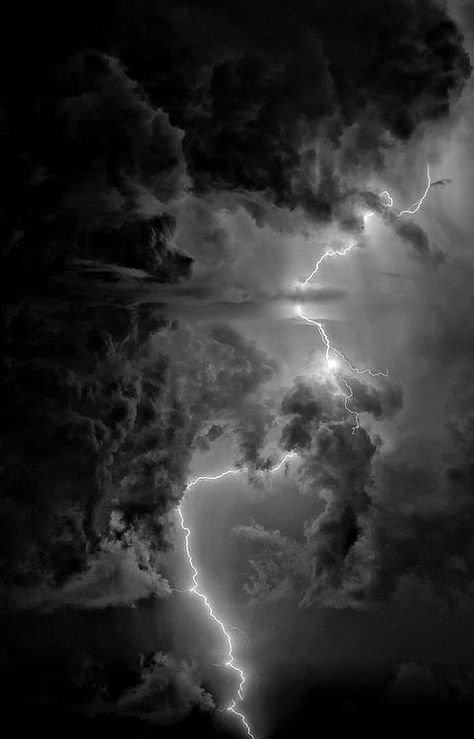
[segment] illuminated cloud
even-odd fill
[[[228,634],[218,601],[200,581],[200,536],[212,543],[212,516],[199,532],[181,508],[182,497],[203,482],[244,473],[255,490],[271,487],[265,474],[290,469],[261,499],[269,503],[259,520],[236,515],[231,524],[245,549],[232,597],[245,577],[244,593],[272,619],[281,599],[313,609],[367,609],[394,597],[405,577],[423,577],[445,601],[471,597],[472,453],[470,270],[459,252],[460,234],[435,225],[442,190],[433,186],[451,179],[454,192],[462,191],[453,173],[440,166],[450,134],[450,114],[463,115],[458,100],[471,72],[465,42],[446,5],[432,0],[391,0],[270,2],[136,0],[26,9],[21,1],[12,10],[11,37],[17,52],[3,64],[8,71],[1,113],[5,186],[1,282],[2,526],[0,541],[1,600],[10,623],[25,618],[32,641],[57,624],[70,624],[71,640],[93,641],[102,624],[100,659],[47,674],[44,688],[18,696],[18,708],[41,706],[42,716],[86,704],[91,714],[163,726],[187,720],[188,736],[202,720],[209,737],[218,732],[221,672],[198,645]],[[227,661],[241,685],[225,705],[231,725],[252,736],[263,723],[254,702],[241,706],[244,671],[230,638]],[[213,608],[203,615],[175,590],[176,572],[194,562],[189,573],[192,591]],[[132,641],[154,642],[140,662],[110,678],[123,654],[147,651],[113,635],[120,632]],[[284,485],[297,487],[281,526],[273,505]],[[376,287],[368,264],[399,276],[396,288]],[[177,508],[186,538],[186,552],[173,552]],[[193,647],[172,632],[187,618]],[[225,564],[236,540],[230,537],[216,557]],[[21,670],[23,651],[15,644],[10,670]],[[65,650],[58,627],[50,664]],[[262,677],[263,695],[269,680],[285,680],[284,672]],[[184,652],[195,649],[202,666],[194,666]],[[418,260],[406,258],[399,240],[408,244]],[[208,452],[214,464],[195,473]],[[347,340],[349,311],[355,329]],[[356,265],[344,283],[348,260]]]

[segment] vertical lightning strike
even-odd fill
[[[200,598],[203,602],[212,620],[216,623],[224,637],[227,645],[227,660],[222,664],[236,673],[239,682],[236,694],[239,701],[243,701],[243,691],[246,680],[243,670],[236,664],[232,640],[228,628],[223,622],[216,614],[205,593],[200,590],[198,582],[199,574],[192,555],[190,545],[191,530],[185,522],[182,510],[182,504],[177,509],[181,526],[185,539],[185,551],[192,574],[192,584],[188,591]],[[216,475],[200,476],[189,482],[186,487],[186,492],[201,482],[219,480],[229,476],[238,474],[249,469],[245,467],[241,468],[232,468]],[[244,714],[236,709],[237,701],[233,698],[226,710],[240,719],[249,739],[256,739]],[[282,460],[268,471],[273,474],[278,471],[292,458],[297,455],[294,451],[285,455]]]

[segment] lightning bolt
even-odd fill
[[[339,350],[331,344],[328,336],[321,322],[311,318],[302,313],[301,307],[297,305],[296,310],[298,316],[307,323],[316,327],[325,349],[325,359],[330,369],[337,369],[340,360],[354,373],[360,375],[367,374],[373,377],[387,377],[389,373],[388,369],[376,371],[368,367],[362,369],[352,364],[350,360]],[[341,249],[325,251],[316,263],[313,269],[301,284],[300,288],[305,288],[318,273],[321,266],[326,259],[346,256],[356,245],[356,241]],[[344,386],[347,392],[345,395],[344,406],[348,413],[353,416],[355,423],[352,429],[352,434],[360,428],[360,414],[349,406],[349,402],[354,396],[353,390],[346,379],[336,374],[339,384]],[[418,212],[425,200],[432,185],[429,162],[426,169],[427,182],[424,192],[418,200],[406,209],[399,211],[397,218],[406,215],[412,215]],[[385,197],[387,202],[383,204],[390,209],[394,206],[394,200],[390,193],[386,190],[381,193],[381,197]],[[374,212],[367,212],[364,216],[364,221],[373,216]]]
[[[307,323],[316,327],[325,349],[325,358],[329,369],[337,369],[339,364],[339,360],[343,363],[354,373],[360,375],[369,374],[371,377],[388,376],[388,369],[376,371],[368,367],[362,369],[356,366],[338,349],[331,344],[328,336],[321,322],[306,316],[302,311],[301,306],[297,306],[296,311],[298,316]],[[301,288],[305,288],[313,278],[317,275],[322,264],[328,259],[345,256],[348,253],[356,246],[356,242],[353,242],[344,248],[335,250],[326,250],[316,263],[313,269],[301,284]],[[344,406],[347,412],[353,416],[355,422],[352,431],[353,435],[360,427],[360,414],[349,406],[349,402],[354,394],[352,389],[348,382],[338,374],[336,374],[337,381],[346,388],[347,392],[344,396]],[[364,222],[374,214],[369,212],[364,215]]]
[[[349,407],[348,403],[353,396],[353,391],[351,387],[345,379],[339,375],[335,375],[340,383],[345,385],[346,389],[348,393],[345,397],[344,406],[347,412],[352,415],[355,421],[355,424],[352,429],[352,435],[360,428],[360,414],[353,409]]]
[[[404,215],[412,215],[418,212],[423,204],[433,183],[431,182],[430,167],[429,163],[427,163],[426,177],[427,181],[425,189],[421,197],[417,201],[407,208],[398,212],[397,217],[401,217]],[[387,202],[383,204],[390,209],[394,206],[394,202],[393,198],[387,190],[381,192],[381,196],[386,198]]]
[[[305,280],[301,283],[302,287],[306,287],[313,277],[317,274],[322,263],[328,258],[345,255],[354,248],[355,242],[348,246],[343,249],[339,250],[328,250],[320,257],[311,273],[307,276]]]
[[[350,362],[341,351],[332,346],[326,333],[321,323],[303,314],[300,306],[297,306],[297,315],[301,318],[308,324],[316,326],[325,348],[325,357],[330,369],[336,369],[339,363],[339,359],[348,366],[351,371],[359,375],[368,374],[372,377],[377,377],[381,376],[385,377],[389,374],[388,369],[380,371],[375,371],[368,367],[361,369]],[[360,428],[360,414],[349,406],[348,404],[354,394],[352,388],[346,380],[338,374],[335,375],[340,384],[345,386],[348,395],[345,395],[344,406],[348,413],[353,416],[355,423],[352,429],[352,435]],[[338,358],[338,359],[333,358],[331,354]]]
[[[211,618],[219,628],[224,637],[227,647],[227,658],[223,665],[236,673],[238,680],[236,695],[239,702],[243,702],[243,693],[246,680],[244,671],[236,664],[233,645],[229,630],[235,627],[225,625],[223,621],[217,616],[206,594],[199,589],[199,574],[192,555],[190,544],[191,530],[185,522],[181,503],[178,509],[178,515],[185,540],[185,551],[192,574],[192,583],[188,591],[202,600]],[[247,467],[232,468],[216,475],[199,476],[189,482],[185,489],[185,493],[200,483],[219,480],[248,471]],[[234,715],[238,718],[250,739],[256,739],[244,714],[237,709],[237,701],[234,697],[225,710]],[[272,475],[282,469],[285,464],[292,458],[296,456],[296,452],[289,452],[269,471]]]
[[[199,589],[199,573],[193,558],[190,545],[191,530],[185,521],[181,503],[177,510],[185,541],[185,551],[192,574],[192,584],[187,591],[202,600],[211,618],[218,627],[224,637],[227,647],[227,658],[223,665],[234,672],[239,680],[236,695],[225,709],[239,719],[249,739],[255,739],[245,714],[237,709],[238,703],[243,701],[246,679],[244,671],[236,663],[233,644],[229,629],[237,628],[226,625],[216,614],[206,594]],[[336,370],[340,362],[346,365],[351,372],[360,375],[368,374],[372,377],[388,377],[388,369],[376,371],[368,367],[362,369],[356,366],[338,349],[332,345],[322,323],[303,314],[301,307],[297,306],[296,311],[299,317],[308,324],[316,327],[325,349],[325,357],[330,369]],[[324,252],[304,281],[299,285],[304,289],[318,273],[321,266],[327,259],[346,256],[356,245],[356,241],[343,248]],[[344,400],[344,408],[354,418],[353,434],[360,428],[360,414],[348,405],[355,393],[346,379],[336,372],[337,382],[345,387]],[[185,489],[185,493],[202,482],[216,481],[248,470],[247,466],[242,468],[232,468],[216,475],[199,476],[189,482]],[[422,206],[432,185],[429,163],[427,163],[427,184],[421,198],[406,209],[399,212],[396,217],[415,214]],[[284,458],[268,471],[272,474],[280,470],[297,453],[291,452],[282,457]],[[385,207],[393,208],[394,200],[388,191],[383,191],[380,196],[386,198]],[[373,216],[374,212],[367,212],[364,216],[364,221]]]
[[[300,306],[297,306],[296,310],[299,317],[303,319],[307,323],[316,326],[325,347],[325,357],[331,369],[335,369],[338,364],[337,360],[331,359],[331,353],[340,359],[343,363],[347,365],[352,372],[361,375],[368,374],[372,377],[377,377],[382,376],[387,377],[389,373],[388,369],[377,371],[375,371],[368,367],[362,369],[352,364],[348,358],[339,350],[333,346],[331,344],[326,332],[323,327],[321,322],[312,319],[303,314]]]

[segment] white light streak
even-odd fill
[[[236,694],[239,701],[243,701],[243,691],[246,680],[244,672],[236,663],[231,636],[228,630],[235,627],[227,627],[224,623],[216,614],[205,593],[199,590],[199,574],[192,555],[190,545],[191,530],[185,522],[181,504],[177,509],[180,522],[185,538],[185,551],[192,574],[192,584],[188,591],[200,598],[203,602],[211,618],[219,628],[225,639],[227,647],[227,658],[223,665],[236,673],[238,680],[238,686]],[[201,482],[221,480],[226,477],[248,471],[247,467],[241,468],[232,468],[216,475],[199,476],[188,483],[186,487],[186,492]],[[244,714],[236,709],[237,701],[233,698],[226,710],[239,718],[250,739],[256,739]],[[296,456],[296,452],[289,452],[273,467],[268,471],[272,474],[280,470],[291,459]]]
[[[212,476],[200,476],[191,481],[186,487],[186,491],[203,481],[214,481],[222,479],[229,476],[238,474],[246,468],[232,468],[219,474]]]
[[[377,371],[375,371],[368,367],[362,369],[352,364],[348,358],[343,353],[333,346],[331,344],[326,332],[323,327],[322,323],[303,314],[300,306],[297,306],[296,310],[299,317],[303,319],[307,323],[316,326],[325,347],[325,357],[330,369],[337,369],[337,361],[331,355],[331,353],[335,355],[347,365],[351,371],[359,375],[369,374],[372,377],[377,377],[382,376],[387,377],[389,373],[388,369]]]
[[[296,306],[296,313],[307,323],[316,327],[325,348],[325,357],[329,370],[334,371],[338,369],[340,359],[353,373],[360,375],[367,374],[373,377],[387,377],[389,373],[388,369],[375,371],[368,367],[362,369],[352,364],[348,358],[339,350],[331,345],[329,338],[321,322],[304,315],[300,306]],[[327,250],[317,261],[313,269],[301,284],[301,288],[305,288],[317,273],[325,259],[344,256],[356,246],[356,241],[343,248],[335,250]],[[355,418],[355,425],[352,430],[352,434],[360,428],[360,414],[348,405],[354,394],[352,388],[346,379],[337,374],[335,375],[339,383],[344,385],[347,391],[344,402],[345,410]],[[396,216],[412,215],[418,212],[425,200],[432,185],[429,162],[427,164],[427,182],[424,192],[418,200],[406,209],[400,211]],[[384,205],[389,208],[394,207],[394,200],[390,193],[386,190],[381,193],[381,197],[385,197],[387,201]],[[364,221],[373,216],[374,212],[367,212],[364,216]]]
[[[325,357],[329,369],[333,370],[337,368],[339,362],[330,354],[334,355],[345,363],[349,367],[351,371],[359,375],[368,374],[372,377],[388,376],[388,369],[381,371],[375,371],[368,367],[363,369],[355,366],[337,349],[331,345],[328,337],[321,323],[303,314],[300,306],[297,306],[297,315],[301,318],[308,324],[316,326],[325,348]],[[348,393],[345,397],[344,406],[348,413],[353,416],[355,423],[352,429],[352,434],[360,428],[360,417],[358,412],[349,407],[348,402],[354,395],[353,390],[347,381],[338,374],[335,375],[338,381],[345,386]]]
[[[355,244],[356,243],[352,243],[343,249],[337,250],[328,250],[320,257],[311,273],[307,276],[305,280],[301,283],[302,287],[306,287],[313,277],[317,274],[322,263],[328,258],[345,255],[354,248]]]
[[[251,731],[250,727],[247,720],[245,716],[242,712],[237,711],[235,707],[236,705],[235,701],[233,700],[226,710],[231,713],[238,717],[246,730],[248,735],[251,739],[255,739],[254,735]]]
[[[243,702],[243,693],[246,680],[244,671],[236,664],[232,640],[228,629],[233,629],[238,627],[227,626],[216,614],[205,593],[199,590],[199,574],[192,555],[190,545],[191,530],[185,522],[181,504],[178,508],[178,515],[185,539],[185,551],[192,574],[192,584],[188,591],[202,600],[211,618],[219,628],[227,644],[227,658],[223,665],[236,673],[238,680],[236,695],[239,702]],[[296,310],[299,317],[308,324],[316,327],[325,348],[325,357],[329,370],[336,372],[341,361],[354,373],[360,375],[368,374],[372,377],[388,377],[388,369],[375,371],[368,367],[362,369],[356,366],[339,350],[331,345],[329,338],[321,322],[307,316],[302,311],[299,305]],[[326,259],[346,256],[356,245],[356,241],[343,248],[324,252],[300,286],[304,289],[316,275]],[[336,380],[348,391],[344,395],[344,408],[354,419],[353,434],[360,428],[360,413],[349,406],[349,401],[354,397],[354,392],[347,380],[339,374],[335,373]],[[199,476],[189,482],[186,487],[186,492],[200,483],[219,480],[248,470],[247,466],[242,468],[232,468],[216,475]],[[427,185],[420,199],[407,208],[399,212],[396,217],[416,214],[423,204],[432,185],[429,163],[427,163]],[[244,714],[237,709],[237,700],[233,698],[225,710],[238,718],[250,739],[256,739]],[[268,471],[272,474],[280,470],[297,453],[289,452],[283,459]],[[388,200],[384,205],[389,208],[393,207],[394,201],[390,193],[385,190],[380,195]],[[364,216],[364,221],[373,216],[374,212],[367,212]]]
[[[427,183],[424,192],[417,201],[407,208],[398,212],[397,217],[400,217],[404,215],[412,215],[418,212],[425,200],[432,185],[430,173],[430,166],[428,162],[426,171]],[[393,208],[394,201],[389,192],[385,190],[380,194],[388,200],[384,205],[389,208]]]

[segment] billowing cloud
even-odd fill
[[[182,146],[183,132],[170,124],[167,112],[152,106],[137,82],[129,78],[120,61],[100,51],[88,50],[63,60],[57,75],[48,77],[44,87],[31,92],[25,103],[28,112],[8,107],[4,120],[4,139],[9,141],[9,199],[4,215],[5,241],[3,278],[7,295],[42,290],[51,277],[60,272],[76,258],[92,258],[145,270],[160,280],[189,276],[191,260],[175,253],[169,246],[175,223],[165,210],[169,204],[182,196],[189,184]],[[34,117],[35,129],[26,138],[16,116],[27,114]],[[18,200],[28,203],[27,215],[18,208]]]
[[[420,226],[409,221],[401,220],[394,221],[396,234],[404,241],[410,244],[418,258],[425,261],[430,261],[436,266],[443,263],[445,256],[442,250],[438,248],[430,246],[427,236]]]
[[[10,366],[4,379],[3,426],[15,431],[4,441],[2,540],[3,599],[6,606],[54,608],[63,605],[92,608],[129,603],[152,594],[163,596],[170,592],[166,580],[159,575],[160,551],[169,545],[167,513],[179,503],[185,489],[187,469],[199,431],[219,418],[241,431],[244,455],[253,463],[258,441],[248,424],[251,417],[258,421],[260,401],[255,393],[272,375],[275,366],[264,354],[226,326],[206,325],[192,331],[178,328],[166,319],[154,319],[147,310],[138,313],[112,308],[97,316],[84,308],[51,322],[40,306],[20,308],[9,324]]]
[[[204,687],[202,675],[196,664],[178,659],[168,653],[154,652],[145,654],[133,652],[104,660],[103,655],[96,655],[75,649],[69,656],[43,671],[41,699],[34,692],[30,693],[28,710],[34,710],[39,717],[46,706],[61,713],[67,708],[74,716],[76,721],[86,718],[105,719],[111,721],[110,727],[117,726],[117,719],[134,718],[156,729],[161,726],[176,723],[188,717],[191,712],[208,713],[216,707],[211,696]],[[28,674],[27,682],[32,678]]]
[[[310,576],[311,564],[304,547],[281,534],[279,530],[267,530],[257,523],[235,527],[233,533],[245,539],[255,551],[255,556],[251,555],[249,561],[251,572],[251,578],[244,586],[244,590],[252,603],[269,602],[297,596],[301,588],[305,586]]]
[[[142,213],[160,213],[169,201],[182,194],[184,187],[188,184],[182,147],[183,132],[172,126],[166,113],[151,106],[136,82],[130,79],[117,59],[97,52],[85,52],[70,59],[62,73],[59,88],[61,92],[57,112],[62,130],[62,149],[51,154],[50,165],[66,185],[65,205],[74,211],[83,225],[89,229],[104,222],[104,217],[109,210],[109,220],[130,220]],[[63,161],[56,161],[59,153]]]
[[[9,606],[21,609],[35,609],[47,612],[59,607],[68,607],[92,609],[100,609],[112,606],[127,606],[152,596],[159,597],[166,597],[172,592],[169,583],[156,569],[156,564],[151,555],[153,548],[151,544],[140,540],[135,534],[128,534],[135,539],[135,543],[115,541],[102,543],[98,552],[90,556],[85,569],[67,577],[61,587],[41,586],[30,588],[11,588],[9,592],[4,594]],[[64,556],[66,552],[58,553]]]
[[[134,716],[154,725],[158,725],[173,723],[187,716],[193,708],[198,708],[202,711],[209,711],[215,707],[214,702],[210,694],[206,692],[200,683],[198,671],[196,666],[178,661],[170,655],[162,654],[157,654],[148,659],[143,659],[141,666],[140,682],[123,693],[112,710],[115,715]]]
[[[235,533],[261,544],[251,562],[251,581],[245,588],[254,601],[296,596],[304,606],[316,602],[338,607],[355,606],[374,597],[375,555],[367,550],[365,539],[373,511],[372,489],[373,479],[373,463],[377,447],[364,429],[354,434],[340,398],[330,387],[298,379],[294,388],[282,402],[281,411],[288,419],[282,430],[282,445],[288,450],[297,451],[300,457],[296,478],[305,494],[318,497],[325,502],[324,511],[314,519],[305,522],[302,541],[291,540],[277,532],[267,532],[258,525],[236,527]],[[357,381],[355,386],[360,410],[381,418],[383,395]],[[388,410],[390,415],[401,406],[400,391],[393,390],[389,395]]]
[[[437,3],[391,3],[390,13],[381,12],[380,4],[368,0],[354,8],[350,2],[336,8],[329,3],[299,3],[289,16],[282,2],[270,6],[264,1],[245,7],[234,2],[226,3],[225,11],[215,2],[204,3],[202,20],[206,25],[206,48],[202,50],[198,24],[195,39],[186,39],[196,58],[203,55],[212,68],[196,88],[193,106],[186,110],[186,147],[194,177],[201,186],[265,192],[279,204],[301,205],[317,220],[330,219],[339,214],[344,222],[345,201],[355,196],[367,166],[372,169],[382,166],[384,149],[389,148],[392,139],[407,139],[423,121],[440,117],[448,112],[450,96],[459,90],[470,69],[458,29]],[[227,38],[226,54],[222,54],[220,42],[223,32]],[[179,34],[180,18],[171,14],[171,21]],[[163,84],[154,86],[153,93],[167,92]],[[379,46],[370,42],[374,37],[385,40]],[[190,6],[183,2],[185,23]],[[350,174],[357,169],[358,187]],[[174,114],[181,121],[179,109],[175,105]]]
[[[402,391],[393,384],[353,380],[351,403],[365,426],[355,434],[339,387],[330,379],[298,377],[292,387],[264,389],[278,374],[278,362],[224,320],[240,304],[251,314],[256,302],[296,300],[295,281],[324,241],[350,238],[363,246],[366,211],[378,213],[397,237],[411,246],[421,263],[443,266],[444,254],[421,224],[397,218],[379,195],[389,165],[430,127],[435,138],[471,74],[462,34],[442,3],[432,0],[390,0],[273,2],[142,0],[101,5],[87,2],[55,9],[43,5],[24,16],[24,3],[16,3],[11,35],[17,49],[3,93],[0,137],[6,193],[2,202],[1,297],[1,512],[0,563],[2,607],[54,618],[73,609],[81,618],[171,594],[172,586],[161,570],[164,553],[173,543],[173,512],[182,499],[192,456],[227,433],[237,443],[236,464],[249,468],[253,482],[274,463],[275,450],[298,452],[295,479],[302,494],[316,505],[296,536],[255,522],[234,529],[252,550],[247,594],[258,603],[292,597],[300,604],[358,608],[392,596],[405,575],[420,576],[448,600],[472,595],[472,424],[469,402],[458,418],[437,424],[438,459],[421,464],[418,422],[403,417]],[[95,659],[73,672],[82,691],[91,684],[90,713],[138,718],[159,726],[214,707],[197,667],[161,652],[126,667],[127,680],[115,690],[109,678],[112,660],[103,668]],[[306,300],[339,301],[350,288],[329,285],[306,292]],[[456,341],[468,357],[469,341],[446,320],[446,353]]]
[[[322,603],[336,607],[360,607],[392,597],[403,579],[408,576],[420,577],[442,599],[454,603],[472,595],[471,571],[474,565],[470,535],[472,508],[469,492],[472,486],[472,420],[445,430],[442,441],[444,452],[431,467],[424,466],[417,457],[403,457],[400,448],[390,453],[376,447],[365,431],[353,436],[346,421],[324,422],[317,393],[299,383],[293,394],[283,401],[283,409],[296,413],[284,428],[283,437],[288,448],[297,449],[302,459],[296,476],[305,493],[319,496],[325,503],[324,511],[314,519],[305,521],[302,540],[291,540],[277,532],[267,532],[258,524],[236,528],[234,532],[260,545],[251,559],[251,578],[245,588],[255,602],[295,596],[304,605]],[[378,411],[378,399],[375,395],[371,405],[376,418]],[[304,391],[306,401],[298,407]]]

